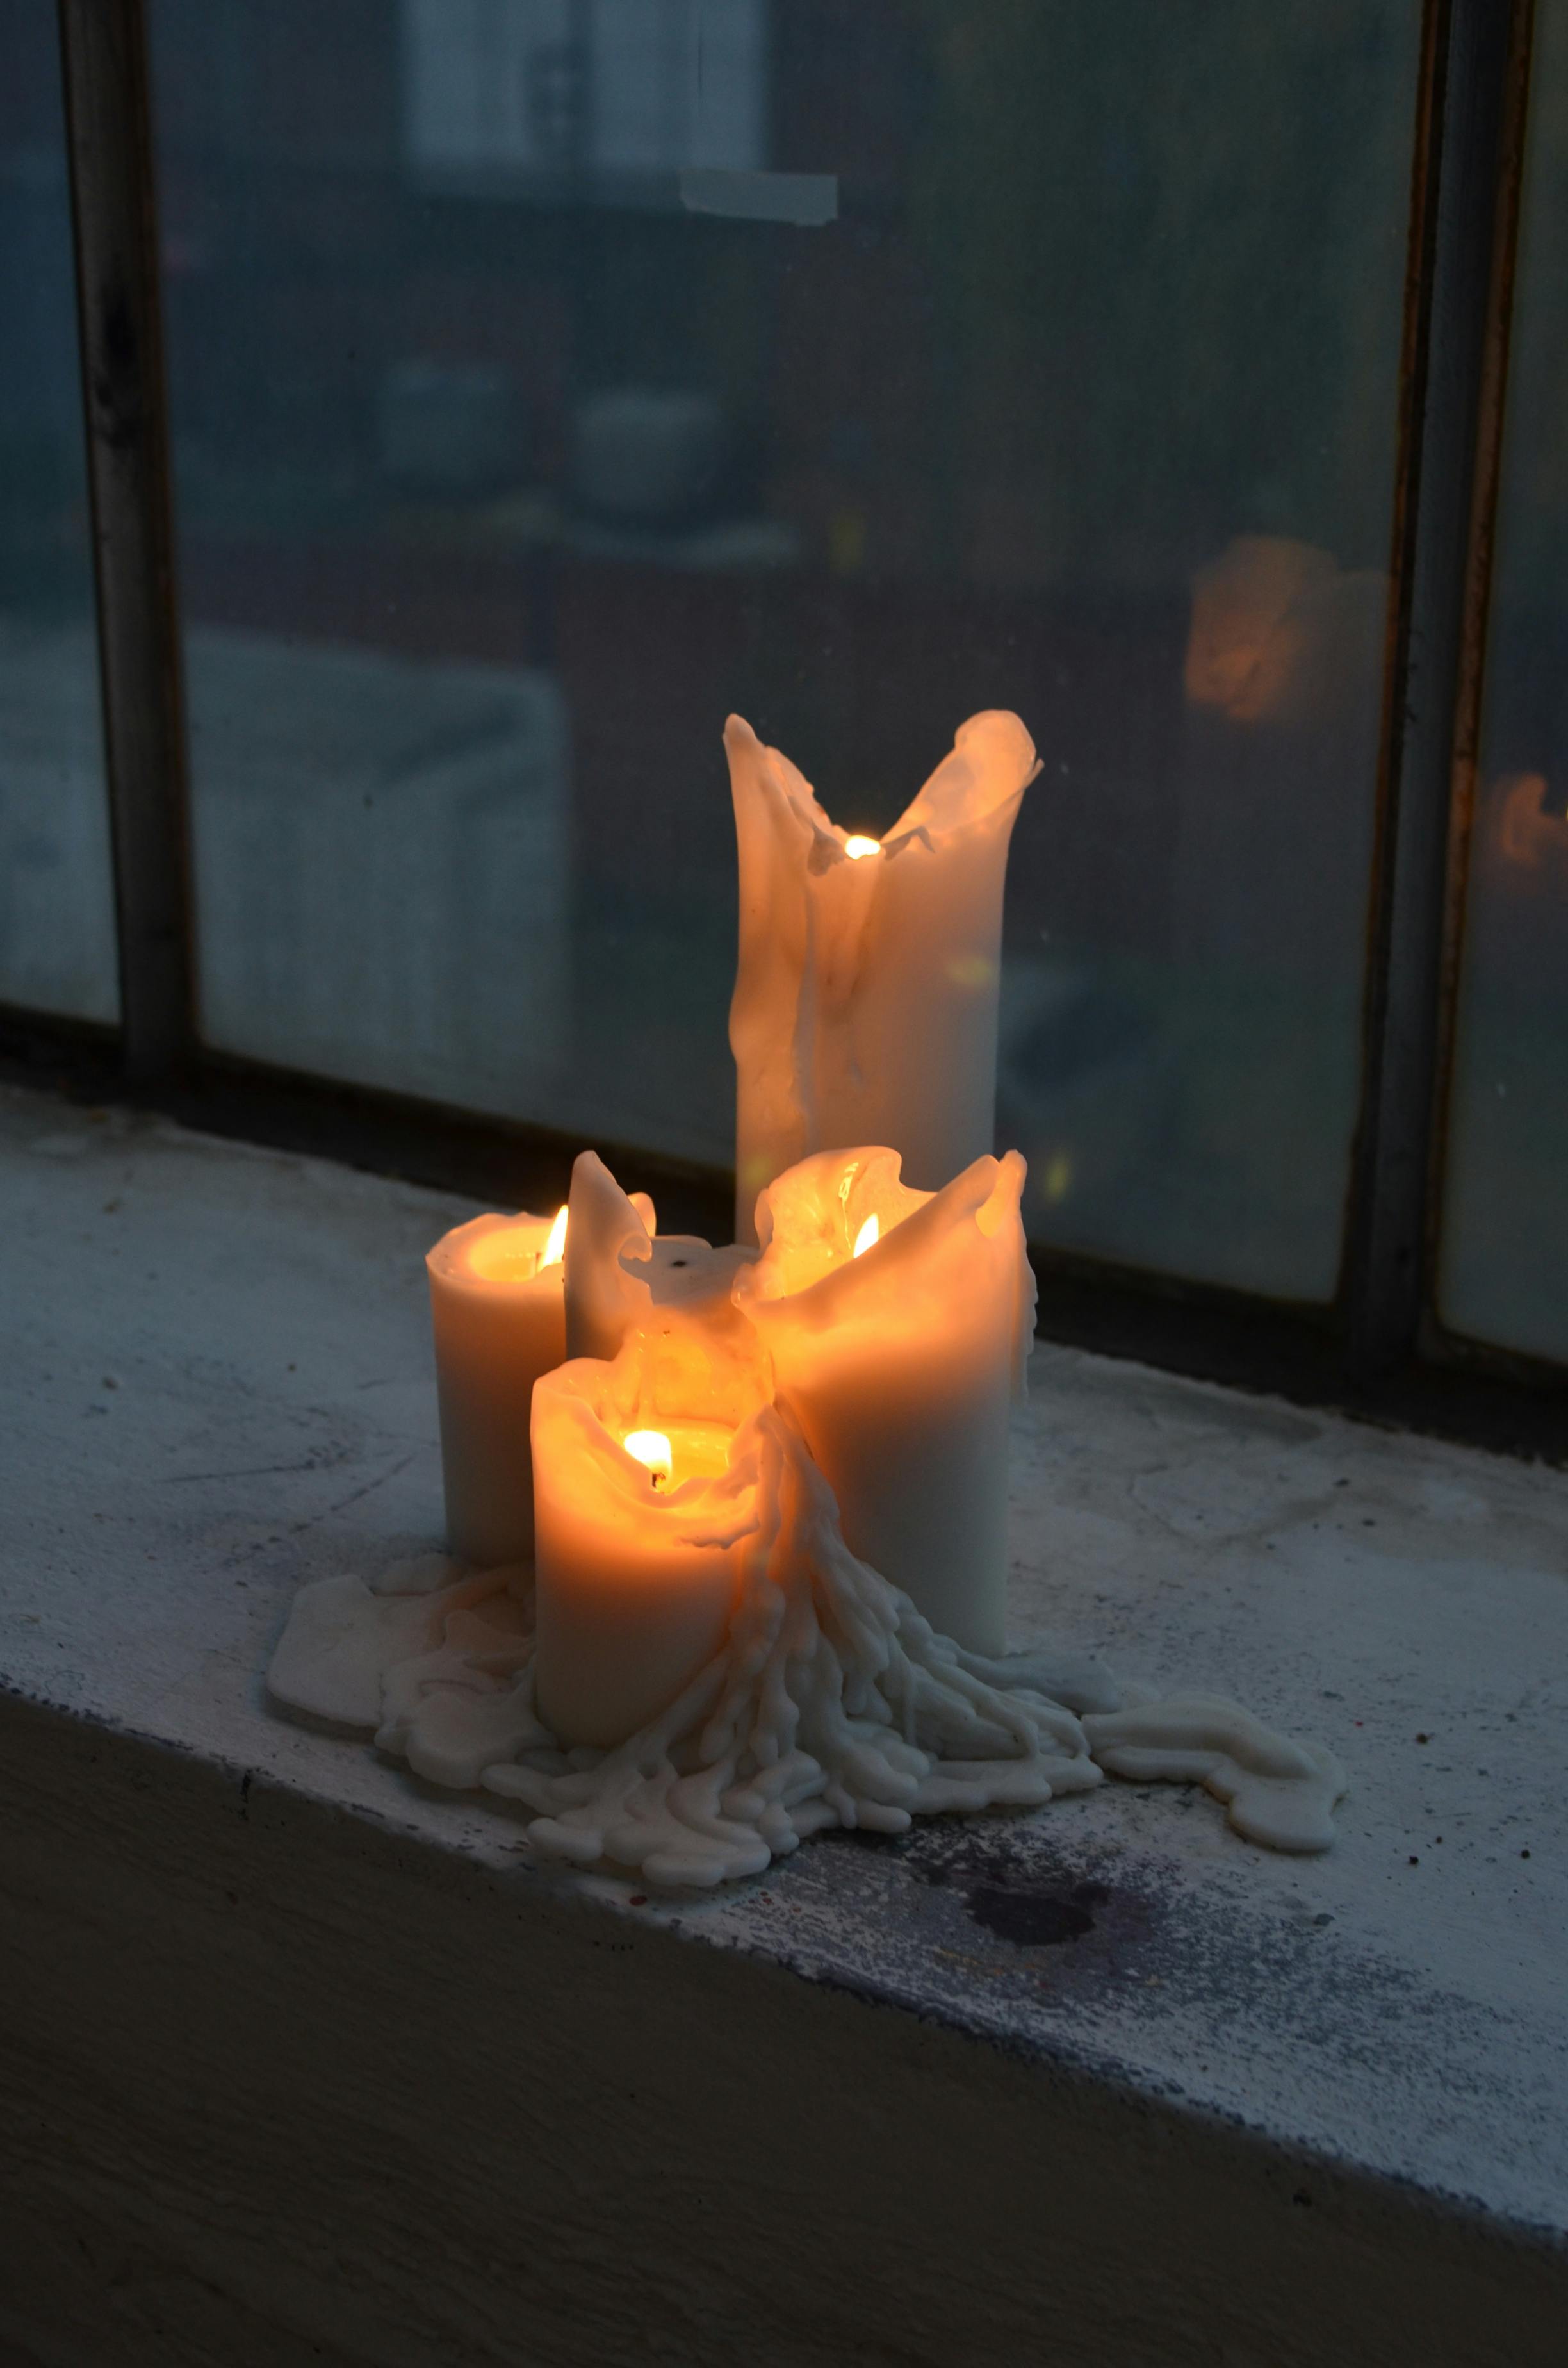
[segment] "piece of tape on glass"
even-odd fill
[[[836,219],[838,211],[838,182],[836,175],[733,170],[713,168],[686,168],[680,173],[680,197],[685,209],[695,213],[819,227]]]

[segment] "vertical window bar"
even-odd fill
[[[1435,1304],[1440,1256],[1454,1047],[1466,916],[1469,862],[1478,787],[1485,677],[1518,242],[1525,168],[1535,8],[1531,0],[1515,9],[1514,37],[1507,65],[1489,316],[1480,392],[1476,453],[1454,724],[1452,810],[1439,1031],[1439,1064],[1429,1198],[1424,1316],[1429,1338],[1442,1332]]]
[[[1464,638],[1466,565],[1477,472],[1476,447],[1492,303],[1509,63],[1528,26],[1528,0],[1429,0],[1425,92],[1416,164],[1405,363],[1403,476],[1396,534],[1396,598],[1385,745],[1385,788],[1374,881],[1366,1079],[1346,1257],[1354,1361],[1369,1372],[1402,1362],[1416,1347],[1426,1274],[1426,1223],[1439,1073],[1454,768],[1455,688]]]
[[[194,991],[185,745],[153,163],[145,0],[59,0],[74,221],[106,751],[116,889],[123,1048],[127,1072],[144,1080],[177,1069],[193,1042]]]

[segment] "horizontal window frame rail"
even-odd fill
[[[1335,1308],[1264,1299],[1226,1286],[1170,1277],[1031,1241],[1030,1253],[1040,1287],[1038,1329],[1042,1339],[1522,1457],[1568,1465],[1568,1373],[1551,1364],[1465,1342],[1457,1355],[1435,1353],[1392,1370],[1356,1373],[1346,1358],[1343,1326]],[[134,1083],[125,1079],[113,1030],[0,1006],[0,1081],[52,1091],[78,1108],[128,1107],[228,1139],[325,1159],[498,1206],[548,1212],[563,1199],[582,1134],[498,1118],[214,1053],[199,1053],[178,1076]],[[598,1139],[595,1145],[629,1187],[651,1191],[663,1230],[728,1240],[734,1209],[732,1170]]]
[[[1468,807],[1480,700],[1533,0],[1425,0],[1412,188],[1386,684],[1364,1009],[1362,1106],[1352,1156],[1340,1277],[1333,1303],[1311,1308],[1034,1244],[1043,1334],[1124,1357],[1529,1454],[1568,1455],[1568,1369],[1447,1333],[1434,1311],[1442,1157],[1468,850]],[[504,1203],[546,1207],[562,1196],[576,1140],[563,1133],[222,1054],[199,1042],[189,855],[189,788],[161,315],[146,0],[60,0],[122,993],[118,1032],[0,1008],[0,1077],[56,1087],[77,1101],[130,1103],[215,1133],[323,1156]],[[733,1188],[728,1171],[603,1143],[611,1163],[654,1192],[665,1225],[727,1238]]]

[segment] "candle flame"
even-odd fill
[[[863,835],[849,835],[844,842],[844,851],[846,857],[853,860],[858,860],[880,852],[881,842],[877,838]]]
[[[540,1261],[541,1269],[561,1261],[563,1257],[569,1209],[563,1204],[559,1210],[551,1226]]]
[[[652,1429],[635,1431],[626,1435],[622,1443],[627,1452],[649,1469],[654,1488],[669,1481],[672,1472],[672,1454],[670,1442],[666,1435]]]
[[[875,1245],[880,1237],[880,1221],[874,1212],[866,1219],[858,1230],[853,1247],[852,1257],[858,1258]]]

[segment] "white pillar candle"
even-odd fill
[[[904,1187],[896,1151],[865,1148],[814,1156],[776,1179],[757,1202],[762,1257],[738,1279],[735,1295],[772,1354],[778,1398],[793,1414],[837,1499],[849,1549],[908,1594],[933,1627],[973,1653],[1000,1654],[1006,1645],[1008,1425],[1013,1400],[1023,1393],[1036,1295],[1019,1212],[1026,1166],[1019,1153],[979,1158],[937,1194]]]
[[[612,1747],[634,1734],[674,1701],[722,1645],[736,1600],[743,1539],[755,1528],[755,1455],[746,1452],[756,1416],[767,1400],[766,1365],[753,1335],[738,1331],[729,1338],[696,1328],[631,1333],[615,1360],[574,1360],[539,1381],[533,1398],[532,1441],[536,1513],[536,1699],[540,1718],[567,1745]]]
[[[483,1568],[532,1559],[533,1497],[528,1440],[531,1395],[537,1377],[560,1364],[565,1352],[562,1252],[566,1211],[554,1219],[485,1213],[449,1232],[426,1256],[437,1369],[448,1543],[460,1561]]]
[[[598,1156],[590,1150],[578,1155],[572,1174],[564,1270],[566,1355],[611,1360],[630,1329],[649,1324],[655,1315],[728,1327],[734,1322],[730,1297],[735,1274],[755,1254],[733,1245],[715,1248],[697,1236],[656,1235],[653,1204],[646,1194],[626,1194]]]
[[[914,1182],[936,1188],[994,1144],[1003,889],[1009,839],[1024,791],[1040,769],[1032,740],[1016,714],[986,711],[960,726],[953,750],[881,842],[833,824],[798,768],[733,716],[725,728],[740,859],[740,955],[729,1030],[737,1070],[737,1236],[753,1241],[756,1195],[787,1168],[815,1151],[869,1140],[897,1148]]]

